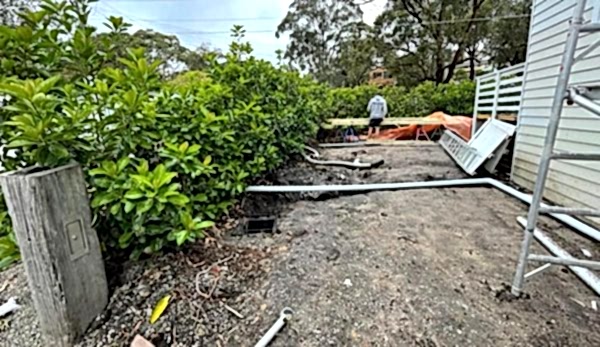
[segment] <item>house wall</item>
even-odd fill
[[[534,0],[525,75],[511,179],[517,184],[529,189],[533,188],[536,177],[540,155],[544,140],[568,29],[576,0]],[[600,208],[600,162],[570,161],[553,161],[545,193],[546,198],[558,204],[573,207],[585,207]],[[556,146],[557,150],[576,152],[600,152],[600,117],[575,106],[565,106],[561,120]],[[582,61],[575,65],[571,77],[571,85],[600,84],[600,48],[597,48]],[[600,38],[600,33],[581,35],[578,46],[578,53]],[[585,16],[586,22],[590,20],[593,10],[597,11],[600,4],[600,0],[588,0]]]

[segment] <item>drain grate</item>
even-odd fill
[[[276,218],[272,216],[266,216],[264,217],[260,217],[246,218],[245,225],[245,232],[249,234],[262,233],[274,233],[276,229]]]

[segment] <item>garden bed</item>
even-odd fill
[[[127,346],[137,332],[160,346],[252,346],[274,321],[283,307],[288,306],[296,311],[291,323],[275,340],[273,346],[550,346],[600,346],[600,315],[589,306],[597,297],[567,270],[554,267],[528,281],[523,299],[514,300],[508,293],[522,234],[514,218],[527,214],[525,205],[494,189],[481,187],[415,190],[334,196],[330,195],[287,195],[271,200],[249,195],[244,202],[246,213],[253,214],[267,203],[274,204],[265,210],[278,216],[278,233],[235,236],[227,236],[240,222],[236,219],[225,221],[213,233],[215,237],[182,252],[153,257],[142,262],[125,264],[122,268],[108,268],[112,290],[109,306],[86,335],[80,346]],[[268,179],[278,184],[317,184],[393,182],[463,178],[463,174],[436,144],[410,143],[404,146],[320,150],[326,158],[371,160],[383,159],[387,162],[377,170],[361,171],[338,168],[314,168],[304,163],[294,163]],[[24,308],[0,322],[0,346],[42,346],[21,264],[0,274],[0,301],[15,295]],[[543,225],[558,242],[576,256],[582,257],[580,248],[588,249],[597,259],[600,248],[549,219],[543,219]],[[170,306],[155,326],[147,323],[153,305],[167,293],[173,296]],[[534,253],[544,253],[538,245],[534,245]]]

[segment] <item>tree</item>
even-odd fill
[[[428,80],[438,83],[446,83],[452,80],[457,70],[464,64],[468,64],[469,78],[475,78],[477,63],[486,58],[491,58],[493,63],[500,65],[512,64],[522,61],[526,47],[526,34],[512,35],[511,31],[527,32],[528,26],[526,18],[512,18],[516,15],[527,16],[527,4],[532,0],[503,0],[499,1],[483,0],[437,0],[424,2],[416,0],[390,0],[385,11],[377,18],[375,26],[385,51],[384,60],[387,67],[407,84]]]
[[[370,47],[365,45],[368,41],[368,28],[362,21],[362,12],[359,5],[350,0],[295,0],[290,6],[286,16],[277,28],[277,37],[289,31],[290,39],[284,57],[301,70],[309,72],[319,81],[328,82],[333,85],[348,84],[342,76],[355,73],[355,71],[348,72],[349,65],[342,69],[339,62],[351,60],[355,53],[359,53],[364,64],[371,64],[369,55]],[[365,69],[362,65],[359,70]]]
[[[126,50],[131,47],[144,48],[146,55],[150,61],[154,61],[159,60],[165,63],[160,65],[160,71],[161,75],[168,77],[185,70],[200,70],[208,66],[207,55],[213,51],[206,45],[198,47],[196,50],[191,50],[181,45],[180,41],[176,36],[164,34],[150,30],[140,30],[131,35],[124,30],[117,31],[111,26],[111,32],[100,34],[99,37],[102,41],[108,39],[109,44],[113,45],[113,50],[117,57],[123,57],[127,56]],[[110,17],[110,22],[115,24],[115,21],[122,22],[121,17]],[[121,26],[126,29],[130,25],[124,24]]]
[[[514,0],[510,1],[502,1],[494,7],[496,8],[495,16],[524,16],[516,20],[501,20],[490,22],[488,32],[484,42],[484,47],[483,51],[490,59],[493,64],[498,67],[503,67],[517,64],[525,61],[527,48],[530,19],[529,15],[531,10],[532,0]]]
[[[380,33],[391,47],[400,52],[401,56],[396,57],[401,66],[408,64],[412,65],[420,63],[421,67],[413,67],[413,74],[421,75],[421,79],[444,83],[451,80],[458,65],[464,62],[466,48],[473,45],[478,27],[476,18],[486,15],[484,4],[489,0],[439,0],[426,2],[414,0],[390,0],[388,4],[388,9],[377,19],[376,23]]]
[[[17,13],[21,12],[33,2],[29,0],[0,0],[0,8],[2,9],[0,12],[0,25],[5,25],[12,26],[18,24],[19,20]]]
[[[343,42],[340,47],[339,56],[335,59],[337,75],[334,78],[333,85],[344,86],[356,86],[362,84],[368,80],[368,72],[375,64],[377,57],[377,51],[375,43],[375,39],[370,31],[351,38]]]

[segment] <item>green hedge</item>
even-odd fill
[[[426,116],[436,111],[442,111],[451,115],[471,115],[473,111],[473,106],[475,91],[475,83],[467,80],[448,84],[436,85],[432,82],[425,82],[416,87],[409,90],[403,87],[387,87],[380,89],[374,86],[362,86],[351,88],[338,88],[330,90],[330,94],[332,105],[330,117],[337,118],[359,118],[367,116],[366,107],[370,98],[377,94],[381,94],[388,103],[389,112],[388,117],[421,117]]]
[[[120,248],[129,251],[133,257],[158,251],[169,245],[176,246],[201,238],[214,221],[226,212],[250,181],[277,167],[293,153],[301,151],[307,138],[314,136],[320,123],[327,88],[297,74],[249,56],[252,47],[239,41],[234,42],[224,60],[212,60],[209,69],[199,76],[189,75],[172,82],[162,80],[157,71],[158,64],[148,62],[142,50],[130,50],[127,57],[111,57],[112,41],[97,40],[93,30],[82,20],[90,9],[83,1],[76,4],[44,2],[42,11],[25,14],[26,22],[19,28],[1,28],[6,38],[0,41],[0,95],[11,97],[0,110],[0,147],[5,171],[36,164],[45,167],[55,167],[74,160],[82,165],[87,180],[96,229],[108,249]],[[18,257],[4,205],[0,202],[0,257],[6,265]],[[112,35],[118,35],[123,28],[120,19],[111,19]],[[56,40],[52,30],[71,38],[63,41]]]

